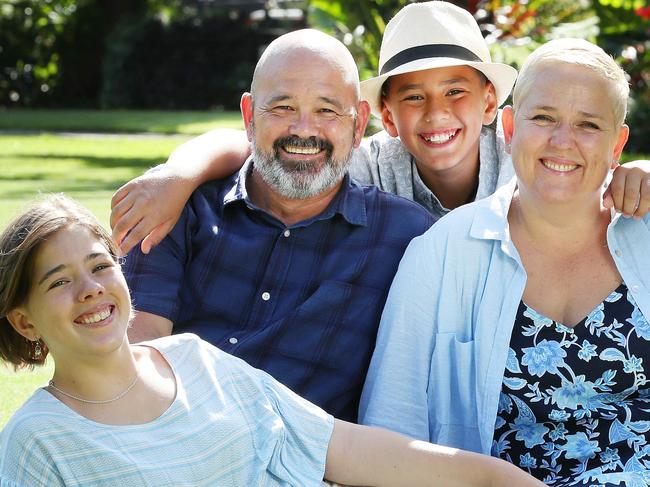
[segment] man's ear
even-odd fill
[[[21,308],[16,308],[9,311],[6,316],[12,327],[21,335],[31,341],[37,340],[40,336],[38,332],[29,319],[25,311]]]
[[[511,143],[514,132],[514,111],[512,107],[508,105],[503,108],[501,117],[504,135],[504,137],[506,144],[506,151],[511,155]]]
[[[628,139],[629,135],[629,128],[627,124],[623,124],[619,130],[618,139],[615,146],[613,151],[612,164],[611,168],[614,169],[619,165],[618,162],[619,161],[624,147]]]
[[[387,102],[382,95],[381,103],[382,107],[381,112],[381,117],[384,128],[388,134],[392,137],[398,137],[398,132],[396,126],[393,119],[393,115],[391,110]]]
[[[371,109],[367,101],[362,101],[358,104],[357,111],[356,123],[354,131],[354,147],[358,148],[365,133],[365,131],[370,117],[370,113]]]
[[[489,81],[487,81],[485,87],[485,109],[483,117],[483,125],[490,125],[494,120],[497,115],[498,110],[497,99],[495,88],[493,84]]]
[[[240,108],[245,127],[246,132],[249,143],[253,138],[253,114],[254,106],[253,101],[252,94],[246,91],[241,98],[240,104]]]

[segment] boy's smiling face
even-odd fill
[[[399,136],[406,148],[415,157],[420,173],[463,172],[478,169],[479,139],[482,126],[492,122],[497,112],[496,94],[493,85],[486,81],[481,73],[469,66],[453,66],[412,72],[389,77],[387,92],[382,100],[382,121],[387,132],[394,137]]]

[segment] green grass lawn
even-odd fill
[[[48,360],[45,366],[37,368],[32,371],[28,370],[23,370],[15,373],[12,368],[0,364],[0,430],[10,417],[37,388],[44,385],[51,377],[53,372],[53,362]]]
[[[52,134],[0,136],[0,227],[4,227],[8,220],[39,192],[65,192],[89,207],[107,225],[112,193],[121,185],[154,165],[165,161],[170,152],[186,139],[174,137],[135,137],[112,135],[97,137],[65,137]]]
[[[118,132],[122,133],[143,132],[150,132],[168,134],[180,134],[197,135],[214,128],[243,128],[240,112],[234,111],[230,112],[208,111],[145,111],[107,110],[103,111],[95,110],[57,110],[13,109],[11,110],[0,110],[0,130],[74,131],[89,132]]]

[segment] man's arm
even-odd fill
[[[142,240],[141,249],[146,254],[171,231],[179,217],[185,204],[194,190],[207,181],[228,176],[240,168],[250,153],[250,146],[245,131],[226,129],[216,129],[186,142],[174,150],[165,164],[136,178],[119,188],[112,197],[111,204],[112,210],[110,220],[114,238],[124,255]]]
[[[417,441],[401,435],[384,430],[376,429],[335,420],[334,428],[327,452],[325,478],[342,484],[396,486],[404,485],[415,486],[431,486],[458,487],[465,486],[540,487],[544,485],[517,467],[502,460],[487,456]]]
[[[135,316],[128,330],[129,343],[136,343],[161,337],[170,335],[172,331],[172,322],[168,319],[160,316],[145,312],[135,312]]]

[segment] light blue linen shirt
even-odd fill
[[[191,334],[181,334],[142,343],[158,349],[170,364],[175,374],[177,393],[172,405],[159,417],[148,423],[116,426],[94,422],[76,413],[43,389],[39,389],[13,417],[0,435],[0,487],[33,486],[193,486],[322,486],[327,449],[333,427],[333,418],[319,408],[299,397],[267,374],[219,350]]]
[[[515,179],[488,198],[456,209],[409,245],[393,282],[382,317],[376,345],[363,392],[360,408],[360,422],[397,431],[416,438],[459,448],[490,454],[498,403],[514,319],[526,284],[526,274],[516,248],[510,238],[507,215],[515,186]],[[618,269],[647,321],[650,317],[650,214],[640,221],[615,215],[607,230],[608,246]]]

